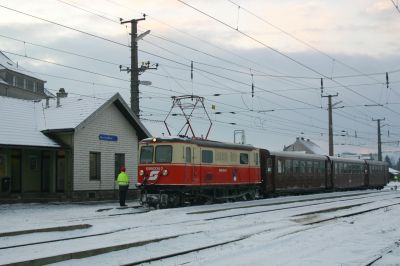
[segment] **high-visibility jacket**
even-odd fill
[[[129,179],[128,175],[124,172],[122,172],[118,175],[117,180],[118,185],[127,186],[129,185]]]

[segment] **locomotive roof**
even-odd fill
[[[165,142],[166,143],[184,143],[193,144],[204,147],[217,148],[235,149],[238,150],[246,150],[248,151],[257,149],[255,147],[251,145],[239,144],[227,143],[216,141],[200,139],[195,139],[176,137],[165,137],[157,138],[155,137],[156,140],[155,143]],[[153,143],[153,138],[146,138],[148,139],[144,139],[139,143]]]

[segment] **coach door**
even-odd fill
[[[185,178],[184,182],[187,184],[191,184],[196,183],[194,172],[192,149],[191,147],[187,146],[184,151],[185,155]]]

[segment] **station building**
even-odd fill
[[[44,86],[46,81],[34,73],[25,69],[17,63],[14,62],[3,53],[0,50],[0,96],[5,96],[23,99],[43,99],[50,96],[50,97],[54,96]]]
[[[110,199],[117,198],[117,187],[115,180],[121,165],[126,166],[131,183],[130,189],[134,189],[137,176],[137,159],[138,141],[144,138],[150,137],[150,134],[118,93],[110,97],[104,98],[82,97],[70,97],[61,89],[56,98],[36,100],[26,100],[0,96],[0,202],[69,200],[76,201],[95,199]]]

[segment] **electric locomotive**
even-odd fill
[[[223,201],[240,198],[253,199],[257,197],[261,180],[259,149],[249,145],[238,145],[200,139],[178,138],[150,138],[142,140],[139,144],[138,186],[141,191],[141,201],[151,206],[160,207],[174,207],[188,204]]]

